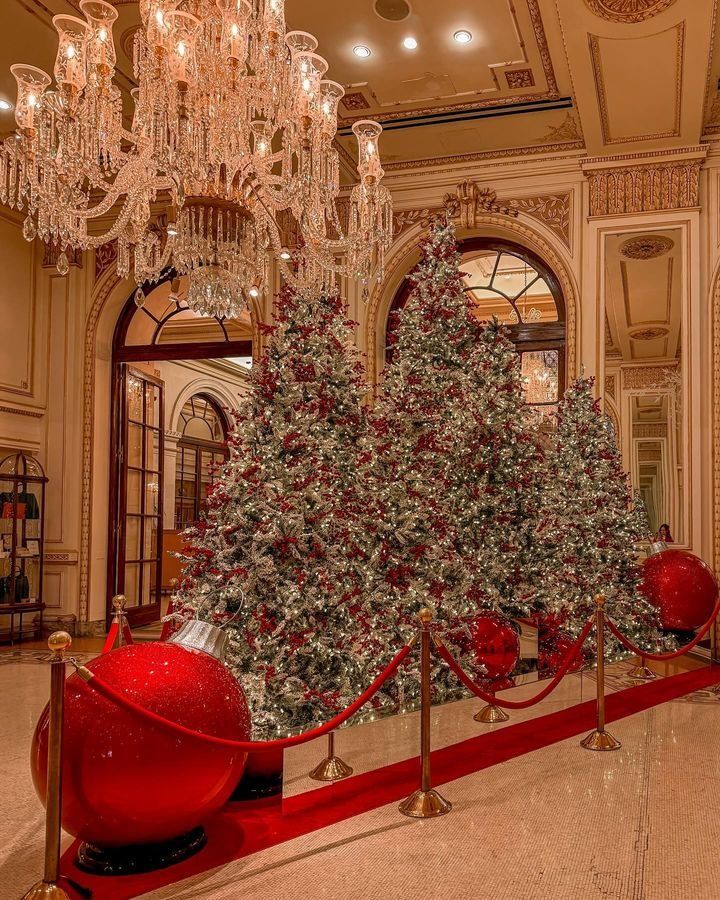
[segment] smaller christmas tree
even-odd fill
[[[603,594],[606,599],[606,612],[630,641],[649,650],[663,645],[655,610],[640,591],[641,574],[636,543],[647,536],[640,510],[633,507],[632,492],[610,424],[593,392],[594,378],[580,378],[570,385],[559,407],[557,427],[547,459],[546,484],[540,512],[537,580],[535,597],[540,610],[557,617],[567,632],[577,636],[594,611],[596,595]]]

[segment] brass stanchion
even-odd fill
[[[69,896],[57,883],[59,869],[61,830],[62,766],[63,711],[64,703],[65,669],[64,653],[71,645],[71,637],[67,632],[60,631],[52,633],[48,640],[48,646],[53,653],[50,661],[51,671],[51,681],[48,746],[44,876],[42,880],[36,884],[24,895],[23,900],[69,900]]]
[[[477,713],[472,717],[475,721],[486,724],[493,724],[508,721],[510,717],[506,711],[493,703],[490,703],[485,706]]]
[[[615,750],[621,747],[621,743],[605,730],[605,704],[604,681],[604,641],[605,619],[604,609],[605,597],[600,594],[596,599],[595,625],[597,652],[597,727],[581,741],[581,746],[588,750],[604,751]]]
[[[113,623],[118,626],[116,642],[116,648],[122,647],[125,641],[126,614],[125,613],[126,597],[122,594],[118,594],[113,597],[112,604],[114,611]]]
[[[429,627],[432,620],[432,611],[424,608],[419,615],[421,627],[421,787],[399,805],[399,811],[406,816],[418,818],[436,817],[448,813],[453,806],[431,787],[430,762],[430,720],[431,708],[430,653],[430,644],[431,636]]]
[[[647,681],[656,679],[659,676],[654,671],[647,666],[645,657],[641,655],[639,664],[633,667],[628,673],[628,677],[637,680]]]
[[[310,773],[310,778],[323,782],[330,782],[343,779],[353,774],[353,769],[348,765],[339,757],[335,755],[334,740],[335,732],[331,731],[328,735],[328,748],[327,755]]]

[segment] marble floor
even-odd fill
[[[708,690],[613,723],[610,730],[623,742],[622,750],[602,755],[581,750],[576,737],[443,785],[441,791],[453,804],[453,811],[441,820],[415,821],[402,818],[393,803],[145,896],[156,898],[247,898],[273,900],[287,897],[290,884],[296,899],[366,900],[411,898],[494,900],[709,900],[720,896],[716,870],[720,831],[720,700]],[[47,696],[47,666],[40,664],[41,649],[25,648],[22,652],[0,651],[0,785],[5,802],[0,824],[0,899],[18,898],[37,877],[41,869],[43,816],[29,776],[28,753],[33,726]],[[338,735],[338,751],[358,773],[417,753],[417,714],[410,714],[345,730]],[[437,748],[479,733],[481,727],[471,719],[479,703],[468,700],[433,709],[433,746]],[[587,673],[567,677],[556,693],[539,707],[512,714],[515,722],[566,707],[594,696],[594,678]],[[319,787],[305,775],[323,753],[324,742],[314,742],[286,754],[286,796]],[[608,691],[628,686],[628,662],[609,667]],[[535,694],[538,685],[529,682],[512,690],[513,699]],[[75,648],[82,655],[98,652],[94,644]]]

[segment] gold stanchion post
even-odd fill
[[[421,788],[414,792],[399,805],[399,811],[406,816],[417,818],[426,818],[435,817],[448,813],[453,806],[431,787],[430,755],[431,693],[430,668],[430,657],[431,643],[430,624],[433,618],[431,609],[422,609],[419,615],[421,626],[420,634],[421,638]]]
[[[61,830],[62,766],[62,743],[65,676],[65,652],[71,645],[71,637],[67,632],[59,631],[50,635],[48,645],[53,654],[50,661],[51,671],[51,681],[48,748],[44,877],[24,895],[23,900],[69,900],[69,895],[57,884],[59,869]]]
[[[117,594],[112,599],[112,604],[114,611],[113,623],[117,624],[118,628],[116,642],[116,648],[122,647],[125,639],[124,630],[126,619],[125,613],[126,597],[122,594]]]
[[[500,707],[493,703],[489,703],[473,716],[474,721],[486,724],[493,724],[508,721],[510,717],[507,712]]]
[[[622,744],[605,730],[605,703],[604,680],[604,645],[605,615],[604,611],[605,597],[600,594],[596,599],[595,623],[597,654],[597,727],[581,741],[581,746],[586,749],[598,751],[607,751],[619,749]]]
[[[628,673],[628,677],[637,680],[647,681],[656,679],[659,676],[651,669],[647,665],[645,656],[641,656],[639,664],[633,667]]]
[[[310,773],[310,778],[323,782],[331,782],[343,779],[353,774],[353,769],[348,765],[339,757],[335,755],[335,732],[331,731],[328,735],[328,746],[327,755]]]

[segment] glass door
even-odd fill
[[[126,595],[128,619],[132,625],[142,625],[160,618],[162,534],[163,516],[164,404],[163,381],[122,363],[119,384],[122,401],[120,405],[121,420],[119,424],[121,437],[117,512],[116,547],[116,592]]]

